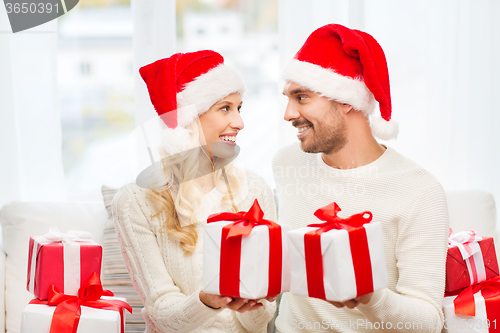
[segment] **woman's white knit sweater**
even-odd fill
[[[167,332],[266,332],[267,324],[273,317],[276,305],[263,300],[264,306],[256,310],[240,313],[226,309],[211,309],[199,300],[199,295],[202,285],[203,255],[203,227],[209,214],[223,211],[221,204],[222,193],[215,188],[204,196],[198,218],[198,239],[195,251],[190,255],[185,255],[178,241],[166,233],[158,231],[166,217],[165,212],[151,218],[156,212],[147,191],[134,184],[128,184],[121,188],[114,199],[113,206],[113,216],[124,259],[134,285],[140,296],[145,307],[143,311],[147,326],[146,333]],[[235,198],[239,210],[247,211],[251,206],[256,197],[265,213],[264,219],[276,220],[276,211],[272,190],[261,178],[247,171],[247,186]]]

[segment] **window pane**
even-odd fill
[[[274,184],[271,167],[271,159],[278,147],[277,141],[279,134],[275,125],[283,119],[279,106],[280,87],[278,86],[279,74],[278,29],[278,0],[177,0],[177,47],[179,52],[185,52],[206,49],[212,49],[222,54],[226,62],[236,68],[242,75],[248,90],[243,99],[242,116],[246,126],[238,136],[238,144],[241,148],[241,155],[247,166],[263,176],[270,184]]]
[[[128,150],[127,143],[128,133],[134,128],[133,105],[133,80],[132,19],[130,2],[118,0],[85,0],[79,2],[78,6],[59,19],[58,73],[63,143],[63,159],[68,195],[74,198],[99,198],[101,185],[119,186],[129,180],[128,168]]]

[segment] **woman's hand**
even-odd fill
[[[242,313],[260,308],[264,305],[257,300],[251,300],[240,298],[233,298],[231,297],[205,293],[202,291],[200,291],[199,296],[201,301],[206,305],[214,309],[225,308]]]

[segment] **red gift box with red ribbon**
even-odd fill
[[[102,254],[102,246],[93,241],[92,235],[88,232],[76,231],[71,231],[67,233],[61,233],[56,227],[51,227],[50,232],[43,236],[34,236],[30,238],[27,277],[27,290],[34,294],[39,300],[47,300],[50,286],[53,285],[62,292],[71,295],[77,295],[79,289],[83,283],[92,276],[94,272],[100,275]]]
[[[466,230],[450,236],[446,267],[446,280],[445,293],[449,294],[480,282],[499,276],[499,268],[493,238],[489,237],[480,237],[474,231]]]
[[[114,296],[110,290],[103,290],[98,274],[94,272],[90,278],[82,284],[77,296],[62,294],[56,287],[52,285],[49,290],[48,301],[42,301],[34,298],[22,313],[21,333],[77,333],[108,333],[112,332],[119,333],[124,333],[124,309],[132,314],[132,309],[130,305],[119,299],[105,296]]]
[[[382,227],[380,223],[370,223],[372,219],[372,212],[366,212],[353,215],[345,219],[337,216],[340,208],[335,202],[315,211],[314,215],[324,222],[292,230],[287,235],[289,243],[290,255],[291,283],[291,293],[295,295],[313,297],[331,301],[341,302],[361,296],[388,286],[387,271],[383,244]]]
[[[466,288],[454,296],[448,296],[443,299],[443,309],[445,320],[443,332],[453,333],[458,332],[463,333],[500,332],[500,277],[496,277]]]
[[[281,225],[269,220],[263,219],[264,214],[256,199],[248,212],[241,211],[237,213],[226,212],[210,215],[204,228],[203,247],[203,291],[207,293],[251,299],[258,299],[268,297],[272,297],[289,290],[289,266],[287,244],[284,240],[286,232],[291,229],[289,226]]]

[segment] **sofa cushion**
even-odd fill
[[[465,191],[447,191],[446,193],[449,211],[450,225],[454,233],[465,230],[475,230],[479,236],[489,236],[494,238],[497,257],[500,261],[500,241],[497,236],[497,230],[496,226],[497,222],[495,202],[493,195],[488,192],[480,190],[469,190]]]
[[[495,201],[493,195],[489,192],[478,190],[470,190],[468,191],[447,191],[446,194],[449,208],[450,226],[453,230],[453,232],[457,232],[465,230],[475,230],[479,235],[496,237],[496,214]]]
[[[78,203],[74,202],[13,202],[3,206],[0,212],[0,221],[2,225],[3,247],[6,255],[5,268],[5,291],[6,325],[8,333],[20,333],[21,312],[33,297],[26,289],[28,248],[30,236],[43,235],[48,232],[50,226],[55,224],[63,233],[72,230],[82,230],[90,232],[94,235],[96,243],[102,244],[104,226],[107,216],[106,210],[101,202]]]

